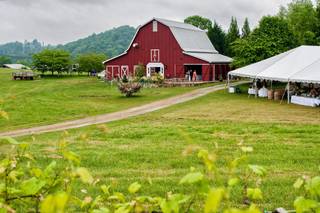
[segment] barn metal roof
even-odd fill
[[[153,19],[169,27],[174,36],[182,49],[187,52],[199,52],[214,53],[218,53],[215,49],[208,37],[205,31],[198,28],[190,24],[179,22],[167,20],[165,19],[155,18]]]
[[[205,61],[209,63],[230,63],[234,60],[232,58],[222,55],[218,53],[208,53],[190,52],[184,52],[184,54],[192,56],[196,58],[198,58]]]
[[[181,22],[174,21],[160,18],[155,18],[152,20],[155,20],[162,23],[163,24],[169,27],[172,27],[185,29],[199,31],[204,31],[190,24],[185,23]]]
[[[171,30],[173,34],[183,51],[190,52],[197,52],[214,53],[218,53],[213,46],[208,37],[205,31],[197,31],[174,27],[170,27]]]

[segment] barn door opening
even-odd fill
[[[185,70],[185,76],[186,80],[192,81],[196,80],[194,81],[202,81],[202,74],[203,76],[202,69],[202,65],[186,65],[184,66]]]
[[[151,77],[156,75],[158,74],[162,76],[163,78],[164,76],[164,65],[161,63],[150,63],[148,64],[147,65],[147,77]]]

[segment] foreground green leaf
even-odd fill
[[[128,188],[128,191],[132,194],[133,194],[139,191],[141,187],[141,186],[138,182],[134,182],[136,183],[132,183]]]
[[[219,208],[225,192],[226,191],[222,188],[213,188],[215,189],[211,189],[208,195],[205,203],[205,207],[204,212],[207,213],[214,213],[219,211]]]
[[[192,184],[197,183],[203,180],[204,176],[201,172],[193,172],[195,173],[190,173],[185,176],[180,180],[180,184]]]
[[[38,193],[46,184],[46,182],[38,179],[34,177],[30,179],[23,182],[22,181],[21,188],[22,192],[26,195],[34,195]]]

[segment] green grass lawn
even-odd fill
[[[116,86],[111,86],[93,77],[82,76],[52,77],[48,77],[40,80],[30,81],[15,81],[11,80],[11,74],[12,70],[4,69],[0,69],[0,107],[9,114],[10,118],[9,122],[0,121],[0,132],[2,131],[54,123],[66,120],[80,118],[88,116],[118,111],[150,102],[184,93],[195,88],[163,88],[143,89],[137,96],[130,98],[125,98],[119,92]],[[1,104],[1,99],[5,102]]]
[[[116,181],[119,190],[125,192],[130,183],[137,181],[143,183],[142,194],[163,195],[168,191],[179,192],[188,192],[190,189],[177,184],[181,178],[188,172],[191,166],[201,168],[201,163],[194,157],[186,157],[181,154],[188,145],[194,144],[215,151],[215,141],[219,146],[217,153],[219,157],[219,165],[223,166],[227,159],[231,159],[238,154],[237,143],[242,140],[245,144],[254,148],[254,152],[250,156],[250,163],[264,166],[269,172],[262,185],[264,200],[259,206],[270,209],[277,207],[293,208],[293,201],[298,193],[293,188],[294,181],[302,175],[312,176],[318,174],[320,162],[320,114],[319,109],[283,104],[281,105],[277,102],[252,98],[247,98],[247,95],[231,95],[221,91],[192,101],[142,116],[107,124],[108,132],[102,131],[98,125],[69,131],[68,141],[72,150],[80,154],[82,159],[82,165],[90,169],[93,174],[108,183]],[[59,132],[36,136],[34,141],[29,137],[20,138],[21,141],[26,141],[32,144],[31,148],[43,163],[50,162],[51,151],[63,133]],[[84,133],[89,137],[87,141],[79,140]],[[147,178],[151,178],[153,185],[149,186]],[[92,187],[90,191],[96,191]],[[97,101],[97,106],[101,102]]]

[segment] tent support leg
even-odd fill
[[[227,86],[229,90],[230,87],[230,76],[228,72],[227,77]]]
[[[259,97],[258,96],[258,92],[257,81],[255,78],[255,98]]]
[[[290,104],[290,82],[288,82],[287,96],[288,100],[288,104]]]

